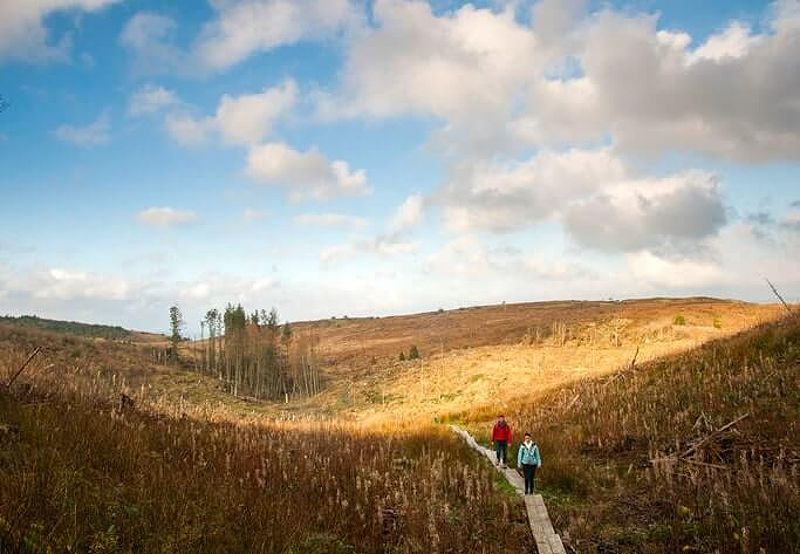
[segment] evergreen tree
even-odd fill
[[[181,331],[184,326],[183,317],[180,310],[177,305],[173,305],[169,311],[171,336],[170,334],[170,342],[171,348],[170,355],[175,362],[178,358],[178,346],[182,339]]]

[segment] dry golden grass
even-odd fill
[[[695,299],[657,299],[617,302],[554,302],[484,307],[457,311],[377,319],[320,322],[295,326],[307,332],[312,329],[319,339],[327,387],[318,397],[274,408],[285,414],[313,414],[369,420],[419,418],[427,420],[482,406],[494,411],[516,401],[569,383],[614,372],[631,361],[638,348],[637,363],[693,348],[709,340],[727,336],[777,316],[781,310],[775,305],[759,305],[699,298]],[[399,351],[407,352],[411,345],[418,345],[422,359],[399,362]],[[679,315],[685,324],[674,325]]]
[[[152,352],[162,346],[157,336],[124,344],[0,328],[0,368],[11,371],[36,344],[45,350],[9,393],[0,393],[0,422],[16,425],[21,432],[4,438],[0,487],[0,548],[10,545],[32,551],[171,551],[196,551],[212,536],[210,551],[325,552],[461,552],[528,547],[520,503],[503,495],[489,470],[443,429],[430,425],[434,417],[467,416],[481,428],[500,409],[541,434],[549,465],[543,476],[560,526],[582,541],[596,532],[611,544],[621,544],[590,518],[613,526],[631,514],[608,507],[608,490],[593,494],[582,481],[604,478],[618,488],[627,484],[591,470],[591,459],[573,456],[589,438],[596,440],[611,474],[616,475],[619,460],[630,461],[629,452],[601,450],[621,439],[617,427],[597,427],[604,404],[599,401],[568,426],[583,429],[559,447],[563,427],[547,427],[545,417],[569,420],[574,391],[588,390],[599,399],[597,380],[628,364],[638,347],[637,366],[776,318],[778,307],[705,299],[656,299],[620,302],[560,302],[486,307],[391,318],[329,321],[295,324],[295,333],[313,333],[319,338],[327,390],[314,398],[281,403],[250,402],[229,396],[213,378],[190,371],[197,345],[184,344],[182,369],[155,363]],[[646,424],[658,415],[647,402],[629,404],[629,421]],[[113,406],[121,392],[133,397],[141,411],[118,413]],[[416,344],[423,358],[400,363],[398,355]],[[659,527],[666,539],[653,551],[667,550],[681,541]],[[386,513],[402,515],[386,537]],[[307,448],[322,455],[289,464]],[[613,387],[621,399],[644,390],[621,388]],[[672,364],[676,382],[698,385],[691,379],[680,380],[680,364]],[[657,452],[668,452],[667,435],[660,432]],[[655,489],[664,496],[669,486],[654,476]],[[330,478],[322,482],[315,460],[319,460]],[[613,415],[621,406],[610,401],[605,408]],[[680,488],[674,502],[686,502]],[[671,423],[685,422],[673,414]],[[708,529],[729,528],[712,523]]]
[[[64,342],[57,335],[0,329],[0,382],[6,382],[34,344],[45,344],[45,350],[8,390],[0,387],[0,552],[176,552],[261,552],[281,554],[487,552],[499,549],[518,552],[531,549],[522,503],[496,488],[494,472],[483,465],[446,429],[429,426],[379,428],[335,422],[255,420],[241,417],[236,410],[153,393],[148,386],[135,393],[123,377],[104,365],[117,359],[116,370],[143,381],[168,371],[156,366],[141,367],[134,373],[137,348],[110,343],[97,350],[93,341],[76,339]],[[118,405],[117,400],[124,390],[135,395],[136,409]],[[176,378],[197,376],[176,372]]]
[[[800,552],[800,526],[796,515],[800,507],[800,318],[793,316],[761,325],[737,336],[708,343],[697,349],[660,359],[610,377],[590,379],[513,403],[505,411],[518,432],[530,431],[542,447],[544,463],[539,479],[557,528],[568,536],[579,552]],[[480,410],[461,414],[486,441],[488,412]],[[731,430],[714,436],[715,431],[744,416]]]

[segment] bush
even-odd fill
[[[685,317],[681,314],[680,314],[675,317],[673,324],[679,326],[684,326],[686,325],[686,321]]]
[[[409,351],[408,358],[410,360],[416,359],[420,358],[420,354],[416,345],[412,345]]]

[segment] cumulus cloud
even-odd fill
[[[450,229],[461,232],[484,229],[498,232],[515,230],[543,221],[560,213],[566,205],[578,199],[592,195],[600,187],[626,179],[629,172],[622,161],[606,148],[594,150],[573,149],[564,152],[542,151],[522,162],[480,162],[458,166],[438,196],[444,211],[445,223]]]
[[[207,143],[215,129],[215,122],[213,118],[209,118],[197,119],[187,114],[175,113],[169,113],[164,120],[165,127],[170,137],[183,147],[196,147]]]
[[[490,122],[508,119],[521,86],[533,79],[540,62],[533,33],[515,21],[513,10],[507,9],[499,13],[466,5],[454,12],[436,16],[427,2],[391,0],[380,0],[374,4],[373,14],[377,25],[357,35],[349,46],[340,90],[332,94],[320,94],[317,98],[319,115],[323,118],[360,116],[375,117],[392,117],[410,114],[434,115],[447,123],[439,143],[445,146],[449,137],[468,139],[477,145],[495,140],[496,125]]]
[[[136,288],[135,284],[123,278],[111,275],[61,268],[29,268],[22,271],[7,272],[5,267],[0,266],[0,287],[13,297],[25,296],[35,301],[56,302],[76,299],[102,301],[128,299]]]
[[[332,228],[353,229],[363,229],[369,224],[365,218],[335,213],[304,213],[293,217],[293,222],[299,226],[315,226]]]
[[[529,113],[516,123],[528,140],[541,143],[555,138],[595,140],[610,135],[619,149],[629,152],[656,155],[672,150],[696,151],[744,162],[799,158],[800,144],[800,58],[796,54],[796,45],[800,37],[800,18],[796,13],[796,0],[779,1],[769,29],[757,35],[741,22],[734,22],[696,47],[688,33],[658,30],[656,16],[634,16],[606,10],[588,21],[578,55],[581,74],[566,81],[541,81],[532,89]]]
[[[411,229],[417,226],[422,221],[425,198],[420,194],[412,194],[406,198],[402,204],[397,208],[393,216],[389,225],[389,229],[391,233],[400,233]]]
[[[674,289],[683,289],[695,287],[704,287],[714,284],[718,284],[724,277],[723,271],[716,263],[705,261],[700,261],[688,258],[671,259],[657,256],[648,250],[627,254],[626,259],[629,270],[634,278],[652,286],[663,287]]]
[[[158,112],[164,109],[180,103],[179,99],[175,92],[164,87],[151,84],[147,84],[140,88],[132,94],[129,100],[127,112],[129,116],[134,117]]]
[[[165,122],[168,133],[180,144],[186,146],[194,146],[205,143],[212,133],[216,133],[225,143],[239,145],[252,145],[258,143],[271,134],[274,122],[289,111],[295,103],[297,95],[297,88],[294,80],[288,79],[276,87],[266,88],[260,93],[233,96],[226,94],[221,97],[215,115],[201,118],[196,118],[186,114],[174,113],[168,115]]]
[[[247,172],[254,180],[266,184],[288,187],[291,199],[298,200],[308,198],[323,200],[338,196],[366,194],[369,190],[364,170],[351,171],[347,163],[340,160],[330,161],[316,149],[300,152],[283,143],[268,143],[252,147],[249,152],[247,163]]]
[[[125,25],[119,37],[119,43],[134,56],[133,71],[139,74],[152,74],[165,73],[181,75],[188,75],[196,72],[196,68],[189,55],[175,44],[175,36],[177,28],[177,24],[172,18],[152,12],[138,12]]]
[[[107,110],[100,114],[96,120],[89,124],[84,126],[77,126],[68,124],[64,124],[60,126],[53,131],[53,135],[59,140],[83,147],[90,147],[108,143],[110,139],[109,131],[110,125],[110,120]]]
[[[197,219],[197,215],[191,211],[176,210],[170,207],[150,207],[138,213],[137,217],[140,222],[145,225],[160,228],[166,228],[194,223]]]
[[[349,22],[357,18],[354,7],[348,0],[245,0],[223,1],[219,0],[211,3],[217,12],[217,17],[205,25],[194,47],[195,52],[201,65],[212,70],[225,69],[242,61],[254,53],[268,51],[280,46],[292,44],[305,40],[324,38],[332,35]]]
[[[455,172],[436,199],[442,207],[446,225],[452,230],[463,233],[484,230],[499,232],[519,230],[547,221],[559,222],[578,245],[606,251],[630,251],[650,247],[684,251],[696,247],[704,239],[714,235],[726,222],[725,210],[716,177],[708,173],[689,171],[662,178],[641,177],[608,148],[592,150],[573,149],[565,152],[542,151],[526,161],[504,164],[495,162],[466,165]]]
[[[69,59],[71,48],[71,38],[68,32],[54,41],[44,23],[45,18],[52,13],[69,10],[94,13],[117,0],[8,0],[0,3],[0,63],[4,60],[14,60],[38,62],[55,61],[65,61]]]
[[[682,251],[697,249],[700,241],[716,234],[726,222],[725,209],[715,176],[699,172],[689,172],[666,178],[631,181],[607,188],[588,199],[579,201],[565,209],[564,216],[565,229],[580,245],[607,251],[630,251],[648,247]]]
[[[357,25],[363,17],[350,0],[213,0],[211,4],[216,13],[189,45],[179,45],[176,35],[177,22],[168,16],[146,11],[135,14],[127,23],[120,36],[120,44],[133,55],[133,71],[146,74],[164,73],[191,76],[200,76],[227,69],[258,53],[309,40],[322,40],[336,36],[339,31]]]
[[[477,8],[470,3],[454,10],[434,13],[428,3],[419,1],[379,0],[373,6],[373,24],[350,40],[338,90],[316,94],[317,109],[321,118],[353,117],[382,118],[414,114],[437,117],[442,123],[430,139],[447,153],[491,156],[498,151],[514,151],[524,144],[540,147],[580,143],[587,145],[611,140],[620,151],[651,156],[675,150],[694,151],[744,162],[799,158],[800,147],[800,58],[796,54],[800,25],[796,0],[776,1],[764,30],[756,31],[736,20],[699,43],[688,32],[660,30],[658,16],[605,8],[593,14],[586,11],[587,2],[544,0],[533,6],[531,27],[521,22],[510,3],[501,8]]]

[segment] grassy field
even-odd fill
[[[312,332],[319,342],[326,385],[321,395],[276,408],[287,414],[315,414],[363,420],[380,420],[417,417],[428,421],[443,415],[483,406],[495,410],[535,394],[590,377],[610,374],[630,362],[636,351],[640,362],[691,349],[707,341],[730,335],[775,317],[781,311],[775,306],[699,298],[685,299],[656,299],[615,302],[551,302],[492,306],[406,316],[353,320],[333,320],[295,325],[296,332]],[[422,357],[417,360],[399,361],[399,353],[416,345]]]
[[[521,304],[386,318],[296,323],[295,332],[315,335],[322,354],[325,391],[313,398],[271,403],[232,397],[215,378],[192,371],[200,344],[182,344],[182,364],[166,366],[157,354],[164,346],[159,337],[110,341],[0,325],[0,378],[5,379],[37,345],[44,349],[8,392],[0,389],[0,548],[33,552],[132,552],[253,551],[289,553],[371,552],[530,552],[532,548],[521,503],[510,495],[490,469],[435,420],[458,418],[482,434],[498,410],[507,412],[518,431],[530,429],[542,445],[546,462],[541,480],[556,526],[580,552],[759,551],[783,551],[799,539],[788,513],[797,508],[797,321],[775,323],[778,307],[699,298],[695,299]],[[734,428],[678,461],[670,458],[744,412],[750,415]],[[765,498],[778,499],[772,511],[758,509]],[[415,345],[421,358],[399,361]],[[118,404],[122,393],[132,398],[134,406]]]
[[[800,439],[800,319],[796,316],[760,326],[729,339],[712,342],[692,351],[635,367],[609,377],[592,379],[540,395],[510,407],[508,415],[519,432],[530,431],[542,447],[545,463],[539,479],[556,524],[579,552],[800,552]],[[463,415],[485,439],[485,420],[493,414],[480,411]]]
[[[497,488],[492,472],[444,429],[431,427],[367,427],[331,422],[213,421],[196,408],[169,415],[142,402],[134,409],[115,402],[121,386],[115,379],[100,378],[91,372],[48,370],[56,348],[49,346],[50,356],[38,362],[7,391],[0,389],[0,552],[261,552],[292,553],[525,551],[531,548],[521,503]],[[22,349],[2,351],[3,383],[23,358]]]

